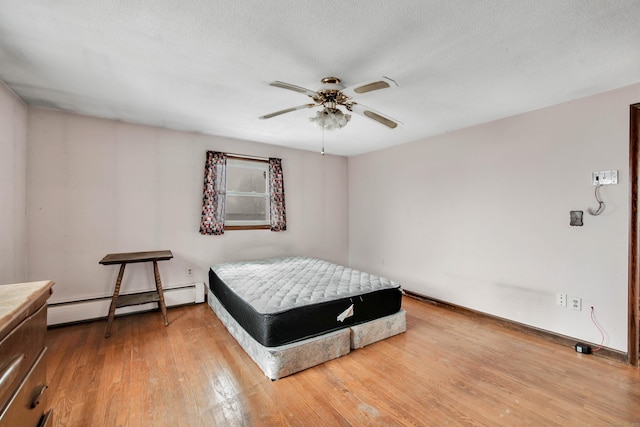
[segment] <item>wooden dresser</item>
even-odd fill
[[[46,374],[46,347],[44,346],[47,323],[47,301],[52,291],[53,281],[43,281],[5,285],[0,285],[0,427],[31,427],[52,425],[52,409],[48,409]]]

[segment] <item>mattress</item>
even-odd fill
[[[250,336],[265,347],[274,347],[296,342],[393,314],[401,309],[402,291],[400,285],[388,279],[317,259],[305,257],[289,257],[245,262],[220,264],[211,268],[209,272],[210,290],[229,313]]]

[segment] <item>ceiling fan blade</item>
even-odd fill
[[[398,121],[390,117],[361,104],[353,103],[351,105],[351,111],[373,120],[391,129],[397,128],[401,123]]]
[[[305,88],[290,84],[278,81],[274,81],[268,84],[272,86],[290,90],[300,93],[302,93],[308,96],[312,97],[317,96],[317,92]]]
[[[293,107],[282,110],[275,112],[259,117],[259,119],[267,119],[283,114],[303,109],[318,106],[315,104],[305,104],[295,107]]]
[[[382,78],[350,86],[342,90],[343,94],[349,97],[352,97],[356,95],[378,90],[393,87],[398,87],[397,83],[393,80],[386,77],[382,77]]]

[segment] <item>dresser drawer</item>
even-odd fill
[[[43,348],[46,330],[47,312],[45,304],[39,310],[24,320],[0,342],[0,413],[2,413],[7,403],[30,369]]]
[[[47,348],[44,348],[37,358],[32,368],[27,374],[16,393],[10,400],[7,406],[0,414],[0,427],[34,427],[39,425],[45,409],[47,407],[46,362],[44,356]]]

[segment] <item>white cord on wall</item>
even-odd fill
[[[599,193],[599,189],[601,186],[600,182],[596,185],[595,192],[595,196],[596,200],[599,204],[597,209],[595,210],[591,208],[588,208],[588,213],[594,216],[597,216],[601,214],[605,210],[605,206],[604,202],[600,199]]]

